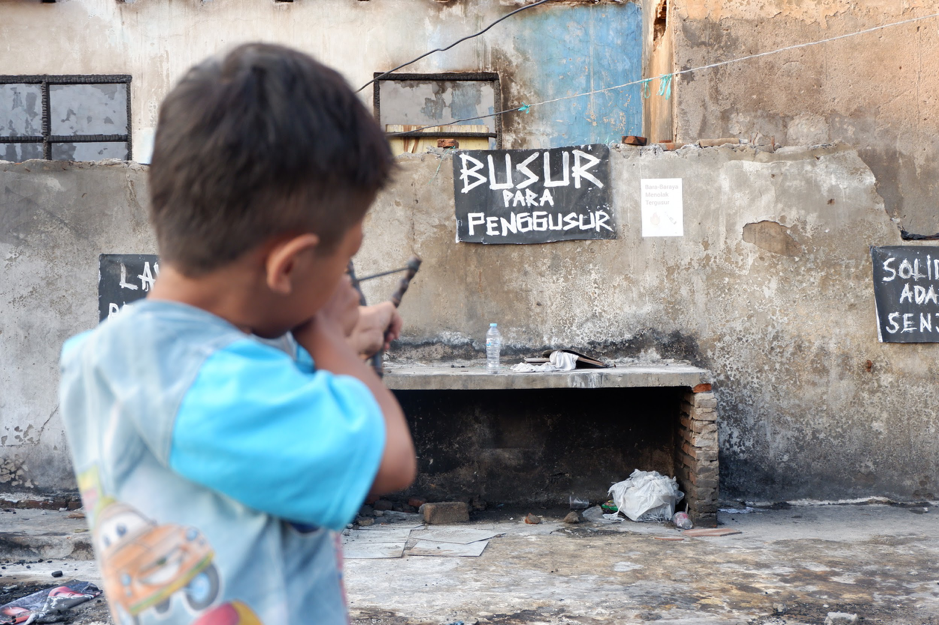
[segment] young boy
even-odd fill
[[[162,271],[149,296],[93,330],[68,340],[62,353],[61,410],[107,596],[118,624],[347,623],[338,533],[350,521],[368,494],[404,489],[416,473],[413,445],[399,404],[348,342],[358,319],[357,297],[343,273],[362,242],[362,219],[392,167],[392,158],[380,128],[338,74],[301,53],[277,46],[252,44],[192,68],[162,104],[150,171],[151,215],[159,246]]]

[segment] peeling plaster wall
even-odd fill
[[[505,106],[551,100],[635,81],[641,78],[642,16],[638,4],[624,3],[587,6],[556,7],[519,20],[510,39],[494,51],[495,58],[513,69],[514,79],[504,82]],[[518,137],[507,147],[559,147],[589,142],[600,143],[619,142],[623,135],[642,134],[642,98],[638,84],[628,87],[543,105],[533,109],[530,115],[511,115],[506,118],[507,128]]]
[[[33,489],[45,492],[74,488],[63,426],[57,415],[58,354],[64,339],[96,324],[98,255],[104,251],[153,252],[154,246],[144,208],[147,192],[144,168],[135,165],[85,166],[57,162],[29,161],[18,166],[0,161],[0,387],[0,492],[15,492]]]
[[[355,0],[305,0],[285,3],[266,0],[138,0],[132,4],[115,0],[61,0],[52,4],[19,0],[0,0],[0,54],[4,74],[131,74],[134,159],[143,159],[156,125],[159,103],[175,82],[194,63],[248,41],[276,42],[298,48],[340,71],[356,89],[372,79],[374,71],[385,71],[484,28],[517,6],[480,0],[442,3],[434,0],[359,1]],[[414,64],[401,71],[423,73],[494,70],[501,75],[504,107],[519,106],[641,78],[641,10],[638,3],[606,0],[598,3],[563,2],[532,8],[495,26],[490,32]],[[638,86],[611,93],[569,100],[505,117],[505,147],[543,147],[618,140],[622,134],[641,134],[641,102]],[[372,105],[372,87],[360,92],[365,103]]]
[[[370,216],[359,272],[383,269],[417,251],[426,261],[403,306],[409,327],[400,352],[428,356],[477,354],[488,320],[498,320],[514,353],[544,346],[581,345],[609,355],[686,358],[715,371],[722,414],[721,439],[724,495],[773,499],[885,495],[904,499],[936,497],[939,464],[936,413],[937,346],[877,344],[867,246],[899,244],[899,225],[910,232],[939,233],[938,164],[936,22],[924,22],[679,79],[672,99],[679,141],[728,136],[771,136],[783,144],[843,141],[858,148],[758,153],[742,149],[690,150],[672,154],[633,150],[613,154],[619,240],[489,248],[453,243],[452,181],[449,165],[429,156],[410,158]],[[429,0],[293,2],[162,0],[62,0],[55,4],[0,0],[0,53],[6,74],[131,73],[134,149],[145,145],[161,98],[191,63],[247,40],[277,41],[298,47],[339,68],[353,84],[486,25],[518,2],[445,4]],[[144,171],[134,166],[0,165],[0,482],[0,490],[71,488],[72,483],[55,402],[57,353],[63,338],[95,324],[97,253],[154,251],[141,203],[146,195]],[[409,67],[414,72],[500,71],[506,106],[629,80],[636,71],[631,60],[610,73],[637,33],[608,26],[633,19],[639,4],[558,2],[497,25],[489,34]],[[677,68],[684,68],[835,35],[930,12],[936,8],[926,0],[780,2],[767,0],[671,0],[668,14]],[[616,119],[603,116],[624,101],[597,100],[505,116],[505,147],[537,147],[592,132],[593,141],[638,132],[638,89]],[[685,238],[644,240],[639,235],[638,179],[681,176],[685,181]],[[563,23],[569,23],[547,60],[538,54]],[[371,299],[388,295],[393,283],[377,281],[368,286]]]
[[[365,244],[355,262],[361,275],[395,266],[415,252],[425,260],[402,305],[406,334],[391,356],[434,358],[467,356],[483,360],[482,344],[489,321],[499,322],[510,354],[530,353],[546,346],[578,346],[610,356],[687,359],[714,371],[720,414],[722,496],[778,500],[797,498],[833,499],[877,495],[908,499],[936,498],[939,492],[938,345],[878,344],[868,246],[899,244],[899,235],[875,189],[875,177],[855,151],[847,148],[784,148],[775,154],[731,147],[702,149],[688,147],[670,154],[649,148],[612,151],[613,194],[619,239],[608,241],[579,241],[530,246],[455,244],[451,163],[432,154],[402,158],[394,184],[381,195],[367,218]],[[33,163],[0,165],[0,366],[0,491],[34,488],[45,492],[72,486],[61,423],[56,414],[57,356],[63,339],[96,324],[97,254],[104,252],[155,252],[142,207],[146,193],[145,169],[138,166]],[[641,178],[681,177],[684,181],[684,238],[641,238],[638,190]],[[384,299],[395,289],[395,276],[364,284],[369,301]]]
[[[678,141],[730,136],[771,140],[786,146],[842,142],[854,146],[875,175],[876,187],[890,216],[906,231],[923,235],[939,234],[939,115],[939,56],[939,19],[932,19],[680,77],[676,84]],[[681,70],[793,45],[819,40],[937,12],[938,4],[931,0],[876,0],[860,3],[847,0],[817,0],[809,2],[782,2],[766,0],[671,0],[675,43],[675,67]]]
[[[642,75],[646,78],[671,74],[674,70],[674,28],[670,27],[673,17],[672,3],[667,0],[645,0],[643,8],[643,66],[645,70]],[[649,97],[645,99],[643,110],[643,135],[652,143],[674,140],[674,112],[676,100],[674,87],[672,97],[667,98],[658,95],[658,88],[653,92],[650,87]],[[657,88],[661,83],[655,80]]]
[[[647,358],[687,358],[714,371],[719,402],[722,496],[775,500],[799,498],[832,499],[878,495],[907,499],[935,498],[939,492],[938,345],[888,345],[877,343],[869,246],[902,243],[875,189],[875,177],[855,151],[847,148],[785,148],[774,154],[742,148],[688,148],[669,154],[646,148],[614,151],[612,159],[618,241],[568,242],[537,246],[488,246],[454,243],[451,165],[430,154],[404,160],[395,186],[382,196],[367,219],[366,242],[356,267],[365,274],[399,262],[414,252],[425,260],[401,307],[407,323],[404,354],[425,357],[472,355],[481,360],[484,335],[490,321],[498,322],[511,354],[531,353],[542,347],[576,346],[602,353]],[[684,238],[642,238],[638,197],[641,178],[673,178],[684,179]],[[386,297],[394,288],[393,278],[367,284],[369,300]]]

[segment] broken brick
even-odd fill
[[[741,534],[741,531],[727,528],[694,528],[683,532],[684,536],[697,537],[717,537],[737,534]]]
[[[432,525],[451,524],[469,522],[469,505],[465,502],[440,502],[438,503],[425,503],[420,509],[424,522]]]

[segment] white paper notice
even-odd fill
[[[682,179],[641,179],[641,211],[642,237],[671,236],[683,236],[683,208]]]

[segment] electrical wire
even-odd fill
[[[377,81],[434,53],[446,51],[467,40],[480,36],[497,24],[506,19],[518,13],[553,0],[539,0],[539,1],[529,5],[524,6],[505,15],[490,24],[482,30],[474,34],[464,37],[444,48],[438,48],[425,53],[418,57],[394,68],[377,76],[365,84],[356,91],[357,93]]]
[[[623,88],[657,79],[669,79],[675,76],[706,70],[789,51],[808,47],[870,33],[888,28],[939,17],[939,13],[928,15],[883,25],[820,40],[788,46],[782,48],[719,62],[640,80],[569,96],[565,96],[532,104],[528,106],[536,106]]]
[[[809,47],[857,36],[885,29],[935,18],[939,18],[939,13],[928,15],[882,25],[820,40],[788,46],[764,52],[669,73],[590,91],[528,104],[524,104],[497,112],[484,115],[451,121],[446,125],[455,125],[464,122],[498,116],[513,112],[528,112],[533,107],[625,88],[633,85],[646,84],[654,80],[671,80],[673,77],[716,68],[732,64],[776,54],[792,50]],[[385,136],[392,137],[438,127],[442,124],[436,124],[432,126],[421,127],[405,132],[389,133]]]

